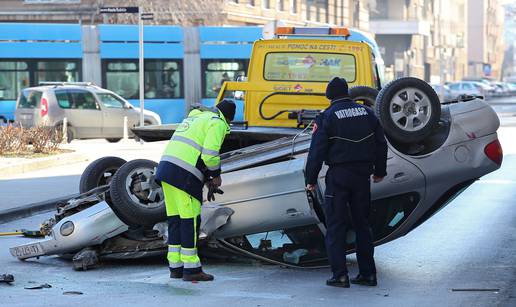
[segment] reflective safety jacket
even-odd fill
[[[159,163],[156,173],[156,179],[167,183],[187,193],[202,202],[202,189],[205,179],[216,177],[221,174],[219,151],[226,135],[230,132],[230,128],[224,117],[215,107],[212,111],[202,111],[198,109],[193,109],[185,120],[178,126],[166,148]]]

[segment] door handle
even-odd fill
[[[303,212],[300,212],[293,208],[291,208],[286,210],[286,214],[290,217],[295,217],[303,215]]]
[[[409,176],[403,172],[397,172],[390,181],[394,183],[398,183],[403,182],[409,180]]]

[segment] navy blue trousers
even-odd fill
[[[374,258],[374,250],[372,234],[370,228],[369,219],[371,203],[370,198],[370,178],[369,169],[354,168],[349,166],[343,166],[338,165],[330,167],[326,175],[326,185],[324,209],[327,229],[325,240],[328,256],[332,272],[334,277],[338,278],[348,273],[346,263],[346,238],[347,230],[352,226],[355,231],[356,237],[356,251],[359,270],[360,274],[367,275],[376,273]]]

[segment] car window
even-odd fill
[[[459,90],[460,84],[454,83],[456,84],[453,84],[449,85],[449,88],[452,90]]]
[[[38,103],[41,99],[42,93],[41,91],[31,90],[23,90],[21,94],[19,103],[18,107],[21,108],[28,108],[32,109],[37,107]]]
[[[109,93],[97,93],[97,95],[100,100],[105,107],[110,108],[124,108],[124,107],[126,103],[122,100],[114,95]]]
[[[55,91],[55,95],[59,106],[62,108],[68,109],[71,108],[71,105],[68,93],[67,92],[67,91],[62,90],[60,91]]]
[[[355,81],[356,75],[356,65],[355,57],[351,54],[323,53],[293,52],[273,52],[266,55],[264,70],[264,79],[270,81],[300,81],[323,82],[327,82],[334,76],[340,76],[346,79],[350,83]]]
[[[56,90],[55,93],[58,103],[61,108],[70,109],[98,109],[97,106],[96,101],[92,93],[88,91],[80,90]]]

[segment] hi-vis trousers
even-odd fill
[[[200,222],[201,205],[199,201],[185,192],[169,184],[162,182],[168,219],[168,252],[167,257],[171,271],[182,270],[184,274],[194,274],[201,272],[201,263],[197,253],[197,245]]]

